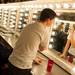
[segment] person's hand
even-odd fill
[[[40,65],[42,63],[42,59],[40,57],[36,57],[34,61],[35,64]]]
[[[62,53],[63,54],[60,54],[61,59],[62,58],[65,58],[66,56],[66,55]]]

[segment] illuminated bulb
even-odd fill
[[[7,12],[9,11],[4,11],[5,14],[9,13]]]
[[[11,12],[11,14],[16,14],[16,12]]]
[[[69,4],[65,3],[63,4],[63,8],[69,8],[71,6]]]
[[[51,45],[50,43],[49,48],[53,48],[52,43]]]
[[[33,15],[33,18],[37,18],[37,15]]]
[[[11,25],[16,22],[10,22]]]
[[[56,4],[56,8],[61,8],[61,5],[60,4]]]
[[[34,5],[35,8],[38,8],[38,5]]]
[[[53,42],[54,41],[52,37],[50,40],[50,42]]]
[[[54,30],[52,33],[53,37],[55,34]]]
[[[38,13],[37,9],[36,11],[35,9],[33,13]]]
[[[46,4],[42,7],[47,8],[48,6]]]
[[[20,16],[23,16],[23,13],[21,13]]]
[[[25,10],[23,7],[20,11],[20,12],[24,12]]]
[[[21,25],[19,25],[18,28],[21,28]]]
[[[14,25],[10,25],[10,28],[16,27]]]
[[[59,15],[60,17],[61,13],[56,13],[58,17]]]
[[[28,13],[25,13],[25,16],[28,16]]]
[[[23,8],[27,6],[25,5],[20,6]]]
[[[49,6],[49,8],[54,9],[54,7],[51,3]]]
[[[23,24],[23,27],[27,26],[25,25],[27,24]]]
[[[15,8],[10,9],[13,11],[18,10]]]
[[[13,19],[10,19],[10,21],[13,21]]]
[[[25,22],[29,20],[28,19],[24,19]]]
[[[59,21],[59,19],[57,18],[55,18],[55,21]]]
[[[38,5],[39,8],[42,8],[42,5]]]
[[[75,3],[73,3],[72,6],[72,8],[75,8]]]
[[[8,17],[8,15],[4,15],[4,17]]]
[[[55,24],[53,28],[56,29],[57,28],[57,24],[56,26]]]
[[[29,9],[27,8],[24,10],[29,11]]]
[[[16,17],[15,16],[11,16],[12,19],[16,19]]]
[[[21,16],[20,19],[21,20],[22,20]]]
[[[19,21],[19,24],[21,24],[23,23]]]

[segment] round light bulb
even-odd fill
[[[53,42],[55,40],[52,38],[51,37],[50,42]]]
[[[54,30],[52,33],[53,37],[55,34]]]
[[[56,8],[59,8],[57,9],[61,8],[61,5],[60,4],[56,4]]]
[[[70,7],[71,6],[67,3],[64,3],[63,6],[63,8],[67,8],[66,9]]]
[[[51,45],[50,43],[49,48],[53,48],[52,43]]]
[[[50,3],[49,8],[54,9],[54,5],[52,3],[51,5]]]
[[[33,19],[34,17],[36,20],[37,16],[38,15],[33,15]]]
[[[25,13],[25,16],[28,16],[28,13]]]
[[[56,29],[57,27],[57,25],[55,25],[54,24],[53,29]]]

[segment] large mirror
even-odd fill
[[[56,27],[52,28],[52,30],[50,42],[49,48],[51,48],[55,50],[60,53],[62,53],[66,44],[69,33],[69,28],[74,25],[75,25],[75,21],[74,23],[75,19],[75,13],[70,12],[72,13],[66,12],[64,12],[60,14],[57,18],[54,26]],[[72,59],[73,57],[70,59],[70,61],[75,63],[75,61]],[[67,53],[67,57],[68,55],[73,56],[73,55],[68,52]],[[69,9],[69,11],[70,11],[70,10]],[[69,46],[69,48],[70,48],[70,47]]]

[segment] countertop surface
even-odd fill
[[[73,64],[69,62],[65,59],[60,57],[58,53],[59,52],[54,51],[56,50],[50,49],[49,50],[45,50],[41,52],[42,54],[51,59],[58,65],[62,68],[69,73],[73,75],[75,75],[75,64]]]
[[[51,59],[58,65],[69,73],[73,75],[75,75],[75,64],[73,64],[64,59],[60,57],[58,53],[54,50],[52,49],[48,49],[50,50],[45,50],[41,52],[39,53],[41,53],[45,56]],[[11,36],[9,37],[3,37],[13,48],[17,39],[15,36]],[[15,42],[14,43],[14,41],[15,41]]]

